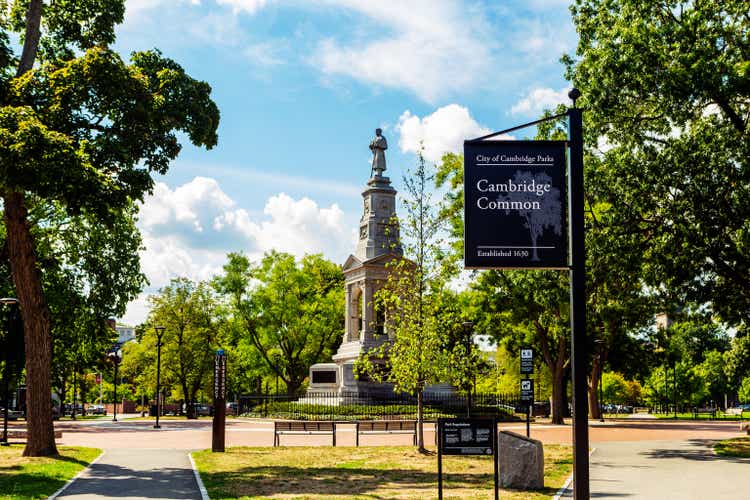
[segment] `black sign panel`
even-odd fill
[[[565,177],[566,166],[565,141],[464,141],[465,267],[477,269],[496,268],[537,268],[568,269],[566,212],[567,196]]]
[[[533,349],[528,347],[523,347],[520,351],[520,374],[534,374],[533,355]]]
[[[226,357],[225,352],[222,348],[216,351],[214,377],[214,399],[224,400],[226,397]]]
[[[440,418],[437,423],[441,427],[439,444],[442,454],[449,455],[492,455],[494,445],[493,434],[496,428],[494,420],[488,419],[457,418],[453,419]]]
[[[520,380],[520,398],[522,403],[532,404],[534,401],[534,387],[533,380],[528,379]]]

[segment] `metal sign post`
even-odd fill
[[[224,349],[217,349],[215,358],[214,381],[214,413],[212,425],[212,452],[225,452],[226,388],[226,355]]]
[[[570,274],[571,360],[573,385],[574,499],[579,500],[588,499],[590,495],[589,482],[586,331],[585,254],[582,109],[575,107],[581,92],[573,88],[568,94],[574,105],[564,113],[544,118],[464,142],[464,265],[468,269],[567,269]],[[568,119],[568,141],[488,141],[493,137],[564,117]],[[565,186],[560,179],[564,177],[565,146],[568,150],[568,242],[565,246]]]

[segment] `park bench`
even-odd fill
[[[694,407],[693,410],[693,418],[698,420],[698,416],[702,414],[706,415],[710,415],[710,418],[716,418],[716,409],[714,408],[698,408]]]
[[[27,435],[27,430],[11,430],[9,429],[7,433],[8,439],[18,439],[25,440]],[[54,439],[62,439],[62,431],[58,430],[54,430]]]
[[[336,447],[336,422],[326,421],[274,421],[274,447],[279,446],[280,440],[280,435],[286,434],[307,435],[325,435],[330,434],[332,437],[332,445]]]
[[[374,421],[359,421],[355,422],[356,426],[356,438],[355,445],[359,447],[359,438],[360,434],[364,435],[373,434],[413,434],[413,444],[416,445],[417,438],[416,425],[416,420],[376,420]]]

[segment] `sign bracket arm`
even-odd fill
[[[464,142],[472,142],[485,140],[490,138],[524,128],[532,126],[549,121],[552,121],[564,117],[568,116],[568,111],[553,116],[547,117],[530,122],[493,133],[473,139]]]

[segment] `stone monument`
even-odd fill
[[[333,358],[335,365],[327,362],[311,366],[308,394],[331,392],[334,387],[332,380],[335,372],[335,391],[340,394],[345,392],[392,393],[392,385],[354,378],[353,366],[361,353],[380,346],[388,340],[387,325],[382,313],[377,313],[374,306],[374,295],[384,283],[388,274],[387,263],[403,255],[399,237],[399,226],[396,214],[396,191],[391,185],[390,179],[382,175],[386,168],[385,152],[388,143],[379,128],[369,147],[373,155],[371,176],[363,193],[363,212],[359,226],[359,238],[354,254],[350,255],[342,269],[345,279],[346,303],[345,330],[342,344]]]

